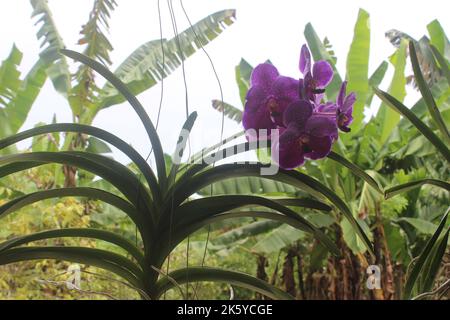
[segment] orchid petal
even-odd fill
[[[305,75],[311,71],[311,55],[309,50],[307,46],[305,45],[303,45],[301,49],[299,66],[300,72],[304,75]]]
[[[294,124],[299,127],[303,128],[308,119],[312,116],[314,108],[311,103],[305,100],[300,100],[290,104],[285,111],[283,117],[283,122],[286,127],[290,125],[290,124]]]
[[[260,64],[253,69],[251,76],[251,86],[260,86],[267,92],[269,91],[273,83],[279,75],[279,73],[275,66],[269,63]]]
[[[316,62],[313,67],[313,73],[312,71],[314,81],[316,85],[316,88],[320,88],[322,89],[326,87],[331,81],[333,77],[333,70],[331,66],[327,61],[323,60]]]
[[[332,139],[328,136],[322,137],[310,136],[310,141],[308,145],[312,150],[312,151],[305,154],[305,157],[314,160],[320,159],[325,157],[330,153],[332,144]]]

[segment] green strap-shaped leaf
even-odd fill
[[[425,264],[424,265],[420,280],[421,287],[420,292],[427,292],[432,290],[436,278],[439,272],[443,257],[448,247],[448,241],[449,237],[450,229],[448,229],[444,236],[439,239],[433,247],[433,249]]]
[[[413,181],[390,188],[386,190],[385,191],[385,198],[388,199],[393,197],[399,194],[407,192],[414,189],[419,188],[424,185],[427,184],[436,186],[448,191],[450,191],[450,184],[444,181],[439,180],[435,179],[423,179],[421,180]]]
[[[154,218],[154,214],[150,198],[146,189],[133,173],[127,168],[116,161],[100,155],[90,154],[83,152],[36,152],[32,153],[17,154],[0,157],[0,165],[18,162],[22,163],[26,162],[39,163],[39,165],[53,163],[65,164],[77,167],[91,172],[103,178],[112,184],[125,195],[128,200],[132,203],[140,210],[144,210],[149,213],[149,224]],[[0,166],[0,177],[2,174]]]
[[[342,156],[332,151],[327,157],[337,162],[346,167],[355,175],[362,179],[366,182],[379,193],[383,195],[383,192],[377,182],[369,175],[363,170],[359,167],[346,159]]]
[[[404,294],[405,298],[409,299],[411,297],[414,287],[419,276],[427,259],[429,259],[430,255],[435,244],[442,232],[445,226],[448,216],[450,212],[449,208],[444,215],[436,231],[427,243],[425,247],[415,263],[407,279],[404,290]]]
[[[11,213],[15,212],[24,207],[43,200],[55,198],[70,197],[87,197],[93,199],[100,200],[117,208],[127,214],[136,225],[143,239],[144,243],[149,243],[152,231],[145,218],[131,203],[113,194],[99,189],[79,187],[77,188],[65,188],[40,191],[22,196],[14,199],[0,206],[0,219]]]
[[[260,206],[275,210],[293,220],[296,221],[296,227],[304,231],[312,234],[328,248],[334,255],[339,255],[339,250],[331,239],[330,239],[310,222],[287,207],[275,201],[261,197],[251,196],[246,196],[230,195],[228,196],[221,196],[209,197],[190,201],[180,207],[174,212],[173,219],[175,223],[174,228],[182,230],[189,229],[190,225],[195,224],[212,216],[216,215],[245,206]],[[167,220],[163,227],[169,228]]]
[[[402,115],[406,118],[427,138],[437,149],[444,157],[450,163],[450,152],[447,146],[443,143],[441,139],[435,135],[433,131],[423,122],[410,110],[399,101],[389,94],[379,89],[375,88],[375,92],[380,99],[384,101],[387,105],[398,113]]]
[[[120,80],[110,71],[101,64],[91,59],[76,52],[68,50],[61,50],[62,53],[89,66],[100,74],[112,84],[127,100],[136,112],[143,124],[147,133],[153,148],[157,168],[159,183],[162,190],[166,189],[167,179],[165,165],[164,156],[161,142],[154,126],[150,118],[141,104],[135,96],[130,91],[124,83]]]
[[[369,252],[373,253],[371,242],[354,217],[351,211],[343,201],[331,190],[316,180],[306,175],[296,171],[279,170],[277,174],[263,177],[268,179],[290,184],[309,193],[319,199],[327,199],[347,218],[357,234],[364,242]],[[184,182],[179,184],[175,190],[174,195],[174,200],[175,204],[179,204],[192,194],[205,187],[215,182],[235,177],[252,176],[256,176],[260,177],[262,165],[258,165],[250,164],[246,165],[232,164],[226,164],[205,171]]]
[[[238,86],[241,102],[243,106],[245,105],[247,93],[249,89],[250,85],[250,81],[251,75],[253,68],[246,60],[242,58],[240,62],[235,68],[235,72],[236,82]],[[225,107],[225,112],[227,111]],[[236,121],[238,120],[237,118]],[[240,124],[240,119],[239,122]]]
[[[49,259],[63,260],[90,265],[110,271],[126,280],[131,284],[137,288],[144,289],[143,278],[142,272],[137,265],[128,259],[118,254],[98,249],[78,247],[25,247],[21,248],[14,248],[0,252],[0,265],[4,265],[23,261],[27,261]]]
[[[429,88],[425,80],[421,71],[419,62],[417,57],[416,48],[412,40],[409,44],[409,49],[411,60],[416,82],[423,97],[426,103],[431,116],[441,133],[444,139],[447,143],[447,145],[450,144],[450,135],[447,128]]]
[[[109,231],[89,228],[71,228],[67,229],[58,229],[39,232],[24,236],[17,237],[4,242],[0,243],[0,253],[6,250],[36,241],[58,238],[64,238],[68,237],[73,238],[90,238],[105,241],[120,247],[136,259],[136,260],[143,269],[145,266],[145,259],[141,252],[132,242],[125,238]]]
[[[180,269],[172,272],[158,281],[156,287],[156,296],[159,297],[165,292],[173,288],[176,284],[180,285],[189,282],[197,282],[204,281],[221,282],[255,291],[272,299],[281,300],[292,300],[293,297],[279,289],[271,285],[266,282],[244,273],[215,268],[205,267],[188,267],[190,268]]]
[[[103,140],[109,143],[127,155],[137,166],[143,174],[146,179],[155,201],[161,201],[161,194],[158,183],[151,168],[138,152],[127,143],[109,132],[98,128],[82,124],[68,123],[57,123],[59,124],[54,124],[37,127],[0,140],[0,150],[18,142],[22,141],[28,138],[44,134],[58,132],[75,132],[87,134]]]
[[[193,111],[185,122],[180,133],[179,138],[177,143],[176,152],[172,159],[178,160],[173,164],[169,174],[168,181],[168,188],[174,184],[178,170],[180,166],[182,157],[188,141],[190,133],[192,129],[197,117],[197,113]]]

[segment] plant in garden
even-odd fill
[[[351,132],[334,144],[333,151],[324,160],[306,162],[299,170],[307,173],[328,186],[347,202],[358,221],[366,231],[372,230],[376,260],[367,257],[365,248],[354,235],[346,220],[334,219],[329,228],[335,230],[336,238],[345,258],[344,267],[338,260],[330,258],[315,242],[301,238],[298,232],[288,232],[277,225],[269,225],[265,228],[249,226],[246,232],[236,229],[237,237],[230,247],[245,242],[245,248],[265,255],[273,251],[269,248],[285,248],[286,259],[292,261],[292,254],[287,254],[291,248],[300,248],[299,253],[307,263],[299,267],[300,278],[307,288],[305,298],[336,299],[358,299],[362,298],[399,299],[411,295],[411,286],[405,287],[405,278],[412,279],[407,273],[408,267],[421,252],[429,254],[425,249],[426,237],[437,232],[435,221],[446,220],[443,214],[448,207],[448,168],[445,125],[449,120],[448,71],[448,40],[438,22],[434,21],[428,25],[431,40],[424,37],[410,49],[415,76],[421,79],[421,70],[425,70],[427,84],[431,87],[432,97],[421,81],[421,90],[423,97],[411,108],[391,109],[392,103],[384,96],[383,103],[377,114],[366,123],[362,121],[362,113],[365,107],[371,107],[374,93],[385,75],[388,65],[384,60],[369,78],[368,69],[370,40],[369,15],[361,9],[355,28],[355,34],[347,59],[347,78],[344,82],[335,67],[336,60],[329,40],[322,42],[310,23],[305,27],[305,37],[316,61],[325,60],[330,64],[334,72],[333,78],[325,89],[324,98],[337,100],[332,108],[340,107],[341,120],[339,124],[345,132],[352,120]],[[257,194],[268,196],[292,195],[294,191],[283,185],[269,185],[262,179],[237,179],[214,184],[215,193]],[[408,44],[404,41],[398,41],[396,50],[390,61],[395,70],[388,92],[400,102],[405,98],[405,69]],[[382,292],[368,292],[365,288],[361,275],[365,273],[365,267],[372,262],[382,266]],[[242,59],[236,70],[236,77],[243,105],[247,91],[251,86],[250,76],[253,69],[249,63]],[[246,111],[215,100],[212,107],[224,111],[229,118],[239,123]],[[428,255],[429,263],[432,258],[436,267],[427,283],[428,289],[437,275],[443,252],[442,248],[438,254]],[[357,172],[369,174],[373,179],[356,180]],[[414,294],[423,293],[425,289],[418,280]],[[352,161],[341,167],[335,165],[335,161],[345,159]],[[264,150],[257,150],[258,158],[263,159]],[[426,278],[430,273],[422,269],[421,278]],[[358,101],[351,93],[347,95],[346,91],[355,91]],[[437,127],[441,136],[442,140],[435,135]],[[442,152],[437,154],[434,145]],[[413,127],[418,126],[422,135]],[[426,106],[432,106],[428,114]],[[427,124],[434,133],[426,129]],[[437,186],[443,189],[437,189],[429,186]],[[339,283],[347,283],[345,288]],[[308,214],[302,210],[301,215]]]
[[[108,82],[101,89],[90,67],[81,65],[75,73],[71,74],[66,57],[59,52],[66,47],[53,17],[52,12],[46,0],[30,0],[33,10],[33,17],[39,17],[36,24],[40,26],[37,36],[41,43],[42,50],[40,54],[41,60],[47,64],[46,72],[51,80],[56,91],[66,98],[71,110],[74,123],[91,124],[99,112],[107,108],[125,102],[123,96]],[[207,16],[180,33],[176,32],[175,36],[170,39],[158,39],[144,43],[131,53],[118,67],[113,73],[126,84],[133,95],[138,95],[154,86],[182,65],[184,61],[198,50],[212,41],[228,27],[233,24],[236,14],[235,10],[230,9],[220,11]],[[81,27],[79,45],[85,46],[83,53],[90,58],[106,65],[111,65],[110,54],[113,50],[113,46],[107,36],[111,15],[118,5],[115,0],[95,0],[87,22]],[[87,142],[81,135],[70,133],[65,138],[62,150],[76,150],[90,148],[98,153],[107,153],[111,150],[93,138]],[[65,165],[64,170],[65,178],[64,185],[74,187],[77,181],[77,169]],[[62,185],[58,175],[56,175],[57,185]]]
[[[428,26],[430,39],[407,42],[400,36],[390,62],[395,70],[387,93],[377,89],[389,65],[384,60],[370,77],[368,72],[370,39],[369,15],[361,9],[355,28],[355,34],[347,59],[347,74],[344,81],[336,68],[336,59],[329,40],[321,41],[309,23],[304,30],[308,45],[302,47],[299,68],[303,78],[298,80],[280,75],[271,63],[252,68],[244,59],[235,70],[244,112],[219,100],[213,104],[232,119],[243,122],[245,129],[280,129],[281,139],[272,141],[273,155],[279,151],[282,169],[274,176],[260,176],[261,164],[226,164],[210,166],[211,161],[172,164],[163,153],[156,129],[135,96],[142,84],[155,84],[158,79],[129,82],[124,74],[153,57],[148,52],[159,55],[161,48],[159,40],[141,50],[119,72],[111,73],[100,62],[107,62],[106,54],[90,40],[84,56],[71,51],[60,51],[60,37],[48,36],[51,49],[43,51],[43,57],[57,57],[48,76],[64,69],[65,55],[83,62],[78,73],[84,80],[73,86],[68,99],[84,101],[79,123],[42,125],[0,140],[0,190],[8,195],[0,200],[0,215],[5,225],[14,224],[18,215],[24,219],[32,219],[46,209],[36,203],[46,199],[57,198],[57,218],[62,220],[57,229],[50,223],[39,224],[44,230],[14,229],[0,245],[0,265],[39,259],[73,261],[106,269],[122,278],[144,298],[157,299],[170,289],[179,290],[179,296],[189,298],[189,282],[216,281],[251,289],[270,298],[335,299],[387,299],[440,297],[448,288],[448,273],[441,267],[448,249],[449,136],[447,127],[450,101],[449,96],[448,39],[437,21]],[[96,112],[90,109],[104,93],[94,85],[92,68],[110,81],[103,87],[110,95],[105,106],[127,100],[138,114],[148,134],[156,162],[156,175],[141,155],[120,138],[82,121]],[[257,257],[257,278],[227,269],[188,265],[175,271],[169,255],[182,241],[205,226],[209,239],[201,244],[201,252],[226,252],[238,247]],[[100,221],[97,229],[85,221],[92,217],[82,212],[70,229],[65,215],[83,211],[93,200],[126,213],[134,225],[118,232],[114,215],[110,223]],[[103,148],[110,144],[122,151],[132,160],[132,165],[124,166],[91,147],[62,152],[58,147],[60,132],[89,137]],[[405,67],[408,51],[413,65],[414,80],[423,97],[410,109],[402,104],[406,91]],[[96,1],[90,22],[83,30],[83,43],[98,31],[98,24],[114,6],[114,1]],[[248,143],[227,147],[221,144],[206,149],[190,158],[222,160],[233,150],[251,150],[255,147],[250,138]],[[60,164],[81,169],[78,186],[61,188],[48,177],[60,169]],[[366,266],[377,263],[382,269],[382,290],[369,291],[364,287]],[[375,116],[363,122],[363,110],[372,105],[374,93],[384,102]],[[52,20],[44,1],[34,0],[36,14],[42,15],[47,28],[52,29]],[[21,154],[11,146],[32,136],[33,146],[30,152]],[[182,131],[190,131],[196,119],[196,113],[189,115]],[[172,54],[181,62],[183,57],[174,38]],[[15,188],[29,178],[38,188]],[[186,139],[180,139],[176,153],[184,151]],[[3,97],[5,79],[0,72],[0,93]],[[20,209],[34,205],[24,218]],[[66,83],[64,74],[57,83],[60,89]],[[255,149],[259,158],[265,160],[260,149]],[[266,268],[269,263],[272,276],[268,276]],[[42,137],[48,137],[49,143],[42,143]],[[193,42],[186,41],[186,52]],[[26,178],[15,174],[26,171]],[[348,133],[338,137],[338,130]],[[94,243],[103,245],[95,250]]]
[[[161,268],[171,251],[190,234],[210,223],[236,217],[259,217],[283,222],[313,235],[334,254],[338,254],[335,244],[324,232],[294,211],[289,207],[303,207],[327,211],[331,209],[324,199],[335,205],[345,215],[371,251],[371,243],[351,215],[346,205],[327,188],[315,180],[298,172],[282,171],[268,179],[284,182],[314,195],[319,200],[307,199],[272,199],[254,196],[224,196],[189,199],[191,195],[215,182],[235,176],[259,176],[260,165],[246,165],[226,164],[210,168],[207,161],[203,164],[190,166],[183,172],[178,172],[179,166],[175,163],[167,174],[160,141],[153,124],[136,98],[131,94],[126,85],[99,63],[75,52],[64,50],[64,54],[83,62],[107,78],[126,98],[137,113],[143,123],[153,147],[157,170],[157,178],[144,159],[130,146],[119,138],[101,129],[82,124],[56,124],[38,127],[10,137],[0,141],[0,148],[5,148],[21,140],[41,134],[64,131],[88,134],[112,144],[131,158],[145,179],[145,185],[126,167],[109,158],[88,152],[73,151],[53,152],[36,152],[6,155],[0,158],[0,177],[50,163],[56,163],[78,167],[101,177],[120,191],[119,196],[101,189],[87,187],[54,189],[40,191],[13,199],[0,207],[0,215],[4,216],[25,206],[48,198],[74,196],[100,200],[124,211],[136,225],[143,243],[142,249],[123,237],[108,231],[89,228],[83,229],[64,229],[50,230],[10,239],[0,245],[0,265],[32,259],[59,259],[80,262],[106,269],[124,278],[145,298],[159,298],[164,292],[185,282],[206,281],[222,281],[249,288],[272,298],[290,298],[284,292],[248,275],[227,270],[203,267],[190,267],[165,274]],[[105,250],[80,247],[19,247],[24,244],[57,237],[71,237],[92,238],[112,243],[124,250],[131,258]],[[196,117],[195,112],[187,120],[183,129],[190,132]],[[267,209],[259,213],[239,209],[250,205]],[[183,152],[185,142],[177,150]]]

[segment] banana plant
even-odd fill
[[[22,52],[14,45],[8,57],[4,60],[0,66],[0,137],[5,137],[12,134],[17,133],[24,123],[39,93],[47,78],[46,71],[46,64],[41,59],[36,62],[24,79],[20,79],[21,72],[17,69],[22,60],[23,56]]]
[[[371,252],[371,243],[352,215],[347,205],[328,188],[316,180],[300,172],[280,170],[276,175],[266,177],[270,180],[281,182],[312,195],[316,199],[274,199],[250,195],[226,195],[191,199],[192,195],[210,185],[229,178],[246,176],[250,177],[259,176],[262,164],[241,165],[237,164],[225,164],[212,167],[206,162],[189,166],[184,172],[179,172],[179,165],[173,165],[167,173],[160,140],[152,123],[141,104],[124,83],[100,63],[81,54],[63,49],[62,54],[85,64],[106,78],[125,98],[135,110],[146,130],[150,142],[153,148],[156,165],[156,174],[143,158],[128,143],[102,129],[78,123],[55,124],[37,127],[0,140],[0,150],[25,139],[54,132],[74,132],[89,135],[115,146],[129,157],[140,172],[138,176],[120,163],[105,156],[84,151],[40,152],[7,155],[0,157],[0,178],[31,168],[54,163],[78,167],[104,179],[119,191],[119,195],[100,189],[84,187],[51,189],[28,194],[14,199],[0,207],[0,218],[35,202],[50,198],[71,197],[81,197],[99,200],[123,211],[135,224],[143,244],[142,249],[123,237],[105,230],[91,229],[68,229],[48,230],[7,240],[0,245],[0,265],[26,260],[45,259],[58,259],[78,262],[106,269],[123,278],[140,293],[143,298],[156,299],[169,289],[178,288],[185,282],[210,281],[225,282],[251,289],[272,298],[286,299],[291,298],[288,294],[256,278],[234,271],[203,267],[190,267],[165,274],[161,269],[170,252],[188,236],[208,224],[226,219],[241,217],[252,217],[272,220],[287,224],[312,235],[334,254],[340,255],[336,245],[326,233],[291,208],[301,207],[328,212],[332,208],[345,216]],[[124,250],[125,256],[105,250],[81,247],[22,246],[35,241],[63,237],[91,238],[111,243]],[[195,112],[187,119],[182,131],[190,131],[196,118]],[[207,155],[218,160],[231,153],[227,150]],[[180,138],[176,154],[182,154],[187,140]],[[259,212],[244,210],[249,206],[264,208]]]
[[[55,90],[66,98],[71,109],[73,122],[84,124],[91,124],[99,112],[104,109],[126,101],[113,85],[107,84],[100,88],[91,69],[83,65],[72,75],[69,69],[69,64],[66,57],[59,52],[66,47],[63,39],[59,32],[47,0],[30,0],[33,10],[32,17],[38,17],[37,24],[39,28],[37,36],[41,43],[42,50],[40,54],[41,58],[48,66],[46,71],[53,84]],[[236,11],[231,9],[217,12],[207,16],[169,40],[164,39],[152,40],[141,45],[124,60],[114,72],[115,76],[124,82],[133,94],[137,95],[151,88],[178,68],[189,57],[209,43],[222,33],[227,27],[233,24],[236,16]],[[86,45],[83,53],[90,58],[106,65],[112,65],[110,55],[113,47],[107,36],[111,15],[118,5],[115,0],[95,0],[87,22],[83,25],[80,34],[79,45]],[[86,148],[87,143],[81,136],[70,133],[66,136],[63,146],[63,150],[74,150]],[[65,186],[76,186],[76,170],[71,167],[65,167]]]

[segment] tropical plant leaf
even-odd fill
[[[429,258],[427,260],[426,264],[424,265],[419,284],[420,284],[420,292],[427,292],[432,290],[435,280],[438,275],[443,257],[448,247],[448,242],[450,230],[449,228],[444,234],[444,236],[439,239],[434,246]]]
[[[408,119],[437,149],[444,157],[450,163],[450,152],[446,145],[435,135],[433,131],[429,128],[410,110],[399,101],[389,94],[378,89],[375,89],[375,93],[391,108]]]
[[[251,249],[253,251],[260,254],[270,254],[281,250],[291,245],[305,236],[304,232],[292,227],[288,225],[283,225],[278,228],[274,229],[257,242]]]
[[[83,54],[106,65],[111,65],[110,52],[114,49],[105,33],[109,31],[109,19],[112,11],[116,8],[117,4],[114,0],[95,0],[87,22],[83,25],[80,33],[82,36],[78,42],[78,44],[82,45],[86,44]],[[78,84],[74,87],[70,97],[71,104],[78,113],[74,113],[79,117],[84,111],[84,107],[93,108],[96,103],[94,95],[100,91],[96,84],[92,70],[86,65],[81,65],[75,75]]]
[[[0,105],[4,107],[0,109],[0,121],[2,124],[0,127],[0,138],[8,136],[17,132],[24,123],[33,104],[46,80],[46,75],[45,71],[47,66],[40,60],[35,64],[23,80],[20,79],[20,72],[18,68],[23,55],[14,45],[7,59],[3,61],[0,67]]]
[[[116,89],[119,92],[123,95],[137,113],[145,128],[152,145],[154,155],[156,162],[158,174],[158,179],[162,190],[166,190],[167,179],[165,167],[164,154],[162,148],[161,142],[154,126],[151,120],[143,107],[136,97],[133,95],[125,84],[106,68],[101,64],[91,59],[76,52],[68,50],[61,50],[62,53],[89,66],[99,73],[113,85]]]
[[[262,234],[266,233],[280,226],[282,223],[278,221],[268,220],[263,221],[259,221],[253,222],[249,224],[238,227],[224,233],[212,240],[213,250],[215,250],[233,246],[239,241],[243,240]]]
[[[431,49],[445,76],[449,85],[450,85],[450,74],[449,63],[433,45],[430,45]]]
[[[449,214],[450,210],[449,208],[442,218],[440,223],[432,237],[429,240],[412,268],[410,273],[406,281],[404,291],[404,295],[407,299],[411,297],[414,287],[418,278],[419,277],[424,265],[429,258],[433,248],[434,247],[444,228]]]
[[[446,182],[440,180],[434,179],[423,179],[421,180],[413,181],[403,184],[395,186],[386,190],[385,191],[385,198],[388,199],[393,197],[399,194],[407,192],[416,188],[419,188],[426,184],[433,185],[441,188],[450,192],[450,184]]]
[[[137,95],[153,86],[163,78],[167,77],[173,71],[180,66],[182,61],[193,54],[199,49],[215,39],[226,27],[231,25],[234,21],[236,14],[235,10],[223,10],[210,15],[196,23],[190,28],[180,33],[179,36],[162,42],[165,58],[165,66],[162,65],[163,61],[161,44],[161,40],[156,40],[145,43],[133,52],[118,68],[113,74],[126,84],[132,94]],[[123,102],[124,100],[117,90],[108,83],[102,90],[103,94],[99,97],[100,101],[98,109],[105,108]],[[178,44],[179,42],[182,53],[179,52]]]
[[[168,187],[172,186],[174,183],[179,169],[186,145],[188,141],[190,133],[197,117],[197,113],[193,111],[185,122],[180,133],[175,153],[172,159],[173,162],[169,173],[168,182]]]
[[[190,268],[180,269],[172,272],[158,281],[156,289],[156,296],[159,297],[165,292],[173,288],[176,284],[180,285],[189,282],[209,281],[226,283],[248,289],[259,293],[272,299],[281,300],[292,300],[293,297],[281,290],[261,280],[249,275],[243,273],[222,269],[207,267],[188,267]]]
[[[347,90],[350,92],[355,92],[357,97],[356,101],[353,107],[353,114],[354,121],[352,125],[352,131],[356,133],[363,122],[364,116],[364,110],[369,88],[368,70],[369,66],[370,44],[370,18],[368,13],[360,8],[354,30],[354,35],[347,58],[347,75],[348,85]]]
[[[95,266],[112,272],[122,277],[135,287],[144,289],[144,285],[142,281],[142,270],[130,260],[121,255],[103,250],[89,248],[75,247],[24,247],[22,248],[14,248],[0,252],[0,265],[4,265],[17,262],[24,261],[47,259],[52,259],[63,260]]]
[[[90,238],[105,241],[116,245],[124,250],[136,259],[142,268],[145,267],[145,259],[141,252],[132,242],[121,236],[108,231],[89,228],[70,228],[68,229],[58,229],[39,232],[24,236],[17,237],[0,243],[0,253],[6,250],[17,247],[22,245],[41,240],[46,240],[56,238],[63,238],[67,237],[76,238]]]
[[[69,123],[61,123],[57,124],[54,124],[37,127],[0,140],[0,150],[23,140],[40,135],[45,134],[59,132],[74,132],[87,134],[105,141],[117,148],[129,157],[137,166],[141,171],[146,179],[153,196],[153,199],[157,202],[161,201],[161,193],[156,179],[151,168],[138,152],[133,149],[130,145],[114,135],[104,130],[94,127],[86,125]]]
[[[448,59],[450,58],[450,46],[449,41],[442,26],[438,20],[434,20],[428,24],[427,27],[428,32],[430,36],[430,42],[442,55]]]
[[[366,107],[371,105],[374,94],[373,88],[375,87],[379,87],[379,86],[383,80],[386,73],[388,69],[389,65],[386,61],[383,61],[377,68],[374,72],[369,79],[369,87],[367,95],[366,103]]]
[[[68,97],[71,90],[71,77],[67,62],[64,56],[60,54],[60,50],[65,48],[64,43],[58,31],[51,12],[46,0],[30,0],[33,10],[32,17],[40,16],[36,23],[37,24],[42,24],[37,34],[37,38],[42,41],[41,47],[44,47],[40,54],[41,59],[48,65],[47,74],[52,81],[54,86],[57,91],[67,97]]]
[[[279,182],[259,177],[238,177],[236,178],[219,181],[213,184],[213,192],[211,195],[211,188],[209,187],[199,190],[199,194],[203,196],[216,195],[238,194],[241,195],[253,195],[288,194],[295,194],[299,191],[293,186]]]
[[[219,100],[212,100],[212,107],[216,110],[222,113],[231,120],[236,121],[239,125],[242,121],[243,111],[227,103],[223,102]]]
[[[392,96],[396,98],[401,103],[406,95],[405,85],[406,86],[405,70],[406,62],[406,51],[407,45],[406,41],[402,41],[397,51],[390,59],[395,69],[394,73],[388,92]],[[386,102],[382,103],[376,116],[381,126],[381,133],[379,139],[380,144],[383,145],[400,120],[400,115],[396,111],[386,107]]]
[[[251,74],[253,70],[253,68],[246,60],[242,58],[239,64],[235,68],[235,75],[237,84],[239,89],[240,97],[243,106],[245,106],[246,99],[247,93],[250,87],[250,82]]]
[[[398,221],[405,221],[416,229],[421,233],[427,235],[433,235],[437,229],[437,225],[433,224],[433,223],[423,219],[407,217],[403,217],[398,219]]]
[[[11,50],[8,57],[2,63],[0,67],[0,102],[5,108],[8,104],[8,101],[13,99],[21,84],[20,77],[20,72],[18,68],[22,60],[23,56],[22,52],[14,45]]]
[[[47,66],[42,60],[39,60],[32,68],[21,83],[21,84],[16,93],[14,99],[11,100],[5,110],[7,114],[7,122],[11,129],[12,133],[16,133],[22,127],[26,120],[31,109],[47,78],[46,72]]]
[[[450,135],[447,128],[429,88],[428,87],[422,74],[416,52],[416,48],[413,42],[409,42],[409,49],[411,60],[416,82],[423,97],[426,103],[432,118],[436,124],[442,135],[447,144],[450,144]]]
[[[342,79],[337,70],[332,56],[329,53],[327,49],[315,31],[311,23],[308,23],[305,27],[304,34],[309,48],[315,61],[321,60],[325,60],[329,62],[333,67],[334,75],[331,83],[327,86],[326,91],[327,98],[331,101],[335,99],[339,91],[342,81]]]
[[[268,179],[278,181],[289,184],[309,193],[319,199],[326,199],[332,203],[349,221],[357,234],[364,242],[369,252],[373,253],[371,242],[354,217],[351,211],[343,201],[331,190],[316,180],[308,176],[296,171],[292,171],[280,170],[276,175],[266,176]],[[190,195],[213,183],[218,181],[235,177],[252,176],[260,176],[261,165],[254,165],[250,164],[246,165],[233,164],[231,165],[223,165],[210,169],[195,176],[188,182],[182,183],[178,185],[174,193],[175,201],[176,204],[180,203]]]
[[[362,179],[366,182],[379,193],[383,195],[383,192],[380,187],[378,183],[369,175],[363,170],[359,167],[346,159],[342,156],[332,151],[327,157],[335,161],[349,169],[352,173]]]

